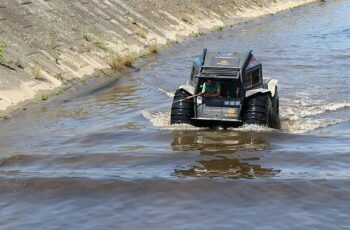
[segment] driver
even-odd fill
[[[218,97],[221,95],[221,87],[219,83],[210,78],[211,79],[207,79],[205,83],[203,85],[202,91],[202,95],[205,97],[211,98]]]

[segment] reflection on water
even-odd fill
[[[190,176],[191,177],[207,177],[211,178],[218,177],[236,179],[244,178],[245,179],[251,179],[257,177],[261,177],[274,176],[281,171],[268,168],[263,168],[259,165],[252,164],[244,162],[239,159],[230,159],[222,158],[224,159],[201,160],[197,161],[196,164],[185,167],[178,166],[174,171],[175,175],[182,177]]]
[[[178,151],[189,151],[196,150],[205,155],[232,154],[239,151],[252,151],[267,150],[271,147],[267,141],[269,136],[269,132],[260,133],[254,132],[225,131],[221,130],[201,130],[197,131],[193,130],[173,130],[173,140],[171,144],[173,150]]]
[[[201,131],[185,130],[175,130],[173,133],[173,141],[171,145],[173,150],[182,152],[195,151],[201,153],[195,162],[184,166],[177,166],[174,171],[174,175],[181,177],[218,177],[235,179],[244,178],[250,178],[272,176],[276,175],[280,171],[270,168],[263,168],[257,163],[260,160],[259,151],[267,150],[271,147],[268,142],[268,133],[243,132],[231,131],[199,130]],[[246,152],[255,151],[252,156]]]

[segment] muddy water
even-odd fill
[[[1,123],[0,138],[0,229],[253,229],[348,229],[350,225],[350,77],[350,3],[346,1],[329,1],[325,4],[316,4],[246,24],[224,31],[193,39],[162,52],[139,72],[127,74],[108,88],[44,109],[29,111],[20,119],[13,119]],[[264,75],[278,79],[281,102],[282,131],[253,126],[224,130],[199,129],[186,125],[169,126],[169,110],[175,88],[187,80],[193,55],[200,53],[203,48],[245,51],[251,49],[264,62]]]

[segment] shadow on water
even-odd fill
[[[274,176],[281,171],[270,168],[265,168],[258,164],[262,153],[269,150],[271,146],[268,141],[268,133],[220,131],[209,131],[203,130],[199,131],[179,130],[173,131],[173,141],[171,145],[173,150],[183,152],[194,151],[200,153],[194,162],[187,165],[177,166],[174,170],[174,174],[179,177],[206,177],[213,178],[218,177],[234,179],[252,179],[258,177],[265,177]]]

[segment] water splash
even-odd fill
[[[163,93],[170,98],[173,98],[175,94],[173,91],[165,90],[167,89],[158,88],[159,91]]]
[[[191,125],[185,124],[175,124],[171,125],[170,122],[170,112],[160,112],[142,111],[142,114],[145,119],[149,120],[149,121],[153,127],[161,129],[172,130],[195,130],[206,129],[204,128],[196,127]],[[265,126],[253,125],[243,125],[242,127],[236,128],[230,128],[227,130],[238,131],[245,131],[264,132],[269,132],[273,130],[275,129],[273,129]],[[218,130],[223,130],[223,128],[218,128]]]
[[[170,112],[156,112],[146,111],[142,111],[142,114],[145,119],[149,120],[153,127],[161,129],[172,130],[197,130],[201,128],[196,127],[186,124],[177,124],[171,125],[170,122]]]
[[[250,125],[246,124],[242,126],[237,128],[233,128],[232,130],[248,132],[258,132],[256,133],[265,132],[271,132],[276,129],[274,129],[266,126],[256,125]]]
[[[304,133],[318,129],[327,127],[341,123],[348,122],[345,120],[332,120],[312,119],[302,119],[300,120],[293,120],[282,122],[282,130],[293,133]]]
[[[330,112],[334,112],[350,108],[350,103],[346,102],[342,102],[340,103],[319,104],[313,105],[311,104],[299,103],[299,106],[286,106],[281,109],[281,122],[282,130],[289,132],[296,133],[303,133],[318,129],[345,122],[349,121],[345,119],[326,119],[319,115],[324,115]]]
[[[340,103],[334,103],[330,104],[314,105],[306,104],[299,106],[289,106],[285,108],[281,109],[281,116],[283,120],[299,120],[306,117],[313,116],[326,113],[327,112],[336,111],[344,109],[350,108],[350,103],[344,102]]]

